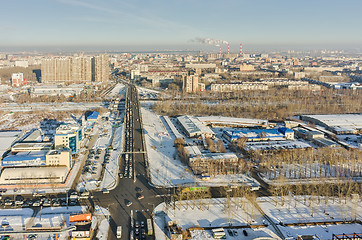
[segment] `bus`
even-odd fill
[[[217,229],[212,229],[212,234],[215,239],[226,239],[226,234],[223,228],[215,228]]]
[[[148,235],[153,235],[153,234],[152,220],[151,219],[147,219],[147,223]]]

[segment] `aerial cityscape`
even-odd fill
[[[362,2],[357,0],[338,1],[334,0],[306,1],[205,1],[76,0],[32,1],[19,0],[0,3],[0,169],[0,240],[20,239],[59,240],[141,240],[210,240],[214,239],[245,240],[362,240],[362,35],[360,30]]]

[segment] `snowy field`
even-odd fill
[[[318,201],[318,197],[314,196],[286,196],[284,199],[284,205],[281,197],[261,197],[257,199],[258,204],[267,215],[276,223],[282,222],[283,224],[294,223],[322,222],[329,221],[341,221],[362,220],[362,205],[360,199],[353,200],[347,199],[347,204],[343,198],[340,203],[338,199],[320,197],[320,201]]]
[[[362,225],[357,223],[345,224],[328,224],[304,226],[282,226],[280,222],[284,224],[298,224],[303,223],[341,221],[362,220],[362,205],[360,201],[348,200],[346,204],[344,199],[339,205],[338,199],[325,201],[321,198],[319,204],[316,196],[311,204],[310,196],[295,196],[294,199],[286,197],[283,206],[281,199],[276,197],[261,197],[256,199],[257,203],[262,210],[261,212],[251,204],[248,200],[240,198],[235,198],[227,203],[226,199],[221,199],[186,201],[176,202],[176,207],[168,206],[164,203],[162,203],[156,207],[154,212],[155,218],[155,229],[156,239],[165,239],[164,227],[168,221],[176,220],[179,226],[184,230],[195,227],[204,228],[230,227],[229,222],[234,227],[242,227],[241,229],[233,228],[238,234],[239,238],[226,233],[227,239],[244,239],[252,239],[260,237],[279,239],[268,219],[263,217],[264,212],[269,218],[282,233],[284,237],[296,239],[298,235],[310,235],[317,234],[320,239],[332,239],[332,234],[353,233],[362,233]],[[214,239],[210,230],[191,230],[192,239]],[[251,229],[248,225],[258,225],[263,224],[268,225],[267,227],[255,228]],[[242,232],[243,229],[247,230],[248,236],[244,236]],[[278,206],[276,204],[278,198]]]
[[[340,234],[344,233],[348,234],[355,233],[362,233],[362,225],[360,224],[342,224],[336,225],[332,224],[334,225],[328,225],[306,226],[298,226],[284,227],[280,226],[279,228],[282,232],[285,237],[290,238],[294,238],[296,239],[298,235],[317,235],[320,240],[328,240],[332,239],[332,235],[335,234]]]
[[[204,181],[197,177],[190,171],[189,167],[183,164],[178,158],[174,144],[175,136],[172,130],[168,125],[165,119],[146,108],[142,107],[141,109],[143,125],[145,130],[145,139],[150,168],[151,177],[153,185],[166,186],[173,186],[183,184],[196,184],[204,186],[216,186],[232,184],[249,185],[258,185],[252,178],[242,174],[226,175],[219,175],[214,177],[207,181]]]
[[[262,216],[253,205],[244,198],[235,198],[230,204],[230,208],[226,207],[228,206],[226,199],[218,199],[189,201],[183,201],[177,202],[175,210],[171,207],[168,207],[163,203],[157,206],[155,210],[155,229],[156,239],[164,239],[165,233],[163,230],[168,221],[177,220],[179,225],[183,230],[194,227],[208,228],[229,227],[244,227],[242,228],[233,228],[233,231],[237,231],[239,237],[242,236],[242,229],[245,229],[250,235],[247,239],[251,240],[257,237],[271,237],[279,239],[269,228],[250,229],[247,224],[263,224],[265,221]],[[207,239],[214,239],[210,230],[192,230],[191,233],[192,239],[198,240]],[[237,237],[232,237],[227,234],[228,239],[240,239]]]

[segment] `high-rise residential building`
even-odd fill
[[[92,57],[73,57],[72,62],[72,80],[75,81],[80,81],[85,82],[90,81],[94,81],[94,58]]]
[[[41,68],[42,78],[41,76],[42,82],[62,82],[71,81],[72,65],[72,58],[67,57],[65,58],[54,58],[46,59],[42,60]]]
[[[43,83],[52,82],[91,82],[95,81],[100,82],[108,81],[109,77],[109,59],[107,55],[101,55],[97,56],[81,56],[60,58],[56,58],[44,59],[41,64],[42,80]]]
[[[100,55],[95,57],[95,72],[94,70],[95,80],[93,81],[99,82],[103,82],[108,81],[109,77],[109,59],[108,55],[104,54]]]
[[[185,76],[183,80],[183,91],[189,93],[196,93],[198,90],[199,84],[199,79],[198,75],[192,75],[188,76]]]

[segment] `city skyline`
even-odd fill
[[[240,43],[253,48],[307,48],[360,48],[362,44],[362,35],[358,30],[362,17],[359,13],[362,3],[356,0],[350,0],[346,2],[321,0],[317,1],[292,2],[284,0],[272,1],[263,0],[255,1],[200,1],[196,2],[188,1],[168,2],[160,0],[150,2],[142,1],[123,1],[109,0],[105,1],[65,0],[48,1],[40,0],[31,2],[20,0],[15,2],[7,2],[2,4],[2,13],[0,17],[0,48],[4,50],[11,49],[27,50],[36,49],[57,49],[62,50],[69,49],[114,50],[120,48],[128,50],[146,50],[185,49],[218,51],[218,47],[204,44],[196,40],[205,38],[218,39],[229,42],[232,51],[236,51]],[[223,52],[227,47],[223,45]]]

